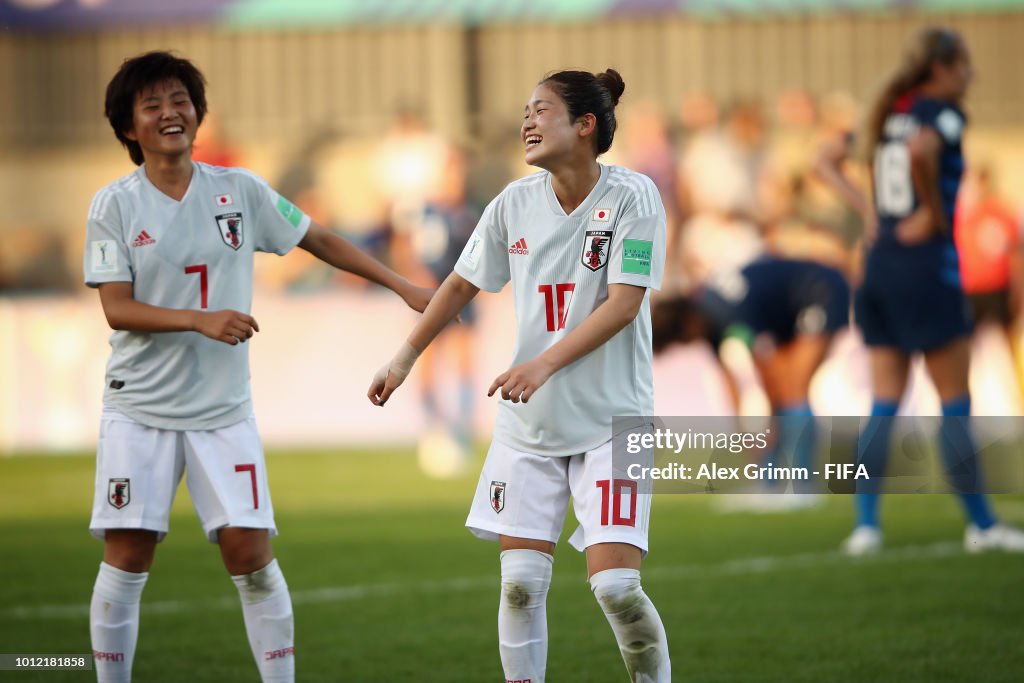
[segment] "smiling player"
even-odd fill
[[[191,63],[165,52],[153,52],[126,61],[106,88],[106,114],[115,134],[140,168],[97,193],[89,211],[84,262],[85,282],[98,290],[106,320],[114,330],[106,375],[91,531],[106,544],[90,608],[90,629],[99,682],[129,681],[138,631],[140,598],[158,543],[166,535],[171,504],[184,471],[191,496],[207,536],[216,543],[240,595],[247,634],[263,681],[285,682],[294,680],[293,616],[288,587],[271,550],[270,538],[276,531],[264,460],[250,396],[247,340],[260,328],[251,314],[254,251],[285,253],[297,245],[333,266],[361,275],[398,293],[414,310],[423,311],[431,292],[416,287],[310,219],[258,177],[242,169],[214,167],[191,161],[192,144],[206,112],[205,79]]]
[[[654,183],[644,175],[596,161],[611,146],[616,126],[614,109],[625,86],[617,71],[596,74],[572,70],[553,73],[538,85],[527,103],[520,133],[526,162],[544,171],[512,183],[490,203],[451,274],[397,355],[374,379],[367,396],[381,406],[406,377],[419,354],[480,289],[496,292],[512,281],[518,332],[513,366],[495,379],[488,394],[500,393],[501,403],[492,441],[466,524],[477,537],[500,542],[502,588],[499,609],[499,647],[506,680],[543,682],[547,651],[546,601],[555,550],[571,495],[579,525],[569,542],[586,553],[590,585],[613,630],[631,680],[660,683],[671,680],[667,640],[660,616],[640,585],[640,564],[647,547],[650,493],[639,493],[635,481],[614,478],[612,461],[613,417],[653,415],[652,353],[649,290],[660,288],[665,252],[666,215]]]

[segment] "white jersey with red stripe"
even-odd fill
[[[568,335],[608,298],[608,284],[627,284],[654,290],[660,288],[665,260],[666,214],[657,190],[650,178],[622,167],[601,165],[601,177],[587,198],[568,216],[553,192],[550,172],[541,172],[511,183],[489,204],[454,271],[480,289],[496,293],[512,280],[518,330],[513,365],[531,360]],[[501,400],[494,439],[526,453],[561,456],[585,452],[612,438],[612,417],[653,415],[652,345],[648,291],[638,316],[604,345],[553,375],[525,405]]]
[[[257,176],[243,169],[214,167],[194,161],[192,178],[185,196],[178,202],[157,189],[147,177],[144,166],[98,191],[89,210],[84,257],[84,280],[92,288],[108,282],[132,282],[134,299],[150,305],[178,309],[251,311],[254,251],[284,254],[302,240],[311,220]],[[115,331],[110,338],[112,352],[107,367],[104,401],[144,425],[163,429],[198,430],[222,428],[252,415],[248,360],[249,343],[231,346],[191,331],[156,333]]]

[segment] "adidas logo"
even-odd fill
[[[147,245],[153,244],[157,241],[149,235],[147,231],[143,230],[139,234],[133,241],[132,244],[133,247],[139,247]]]
[[[508,250],[508,254],[525,255],[529,255],[529,252],[525,238],[520,238],[517,242],[512,245]]]

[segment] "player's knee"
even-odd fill
[[[262,602],[287,589],[287,584],[275,558],[267,565],[259,570],[240,575],[232,576],[232,580],[236,585],[244,601],[248,603],[257,603]]]
[[[106,532],[104,551],[104,562],[111,566],[124,572],[139,573],[148,572],[152,565],[155,556],[156,532],[114,530],[110,530]]]
[[[550,584],[553,556],[538,551],[518,549],[501,552],[501,568],[502,602],[508,607],[514,609],[525,609],[533,606],[539,601],[543,601]]]
[[[105,561],[110,565],[125,572],[136,573],[144,573],[149,571],[153,562],[153,555],[140,552],[126,551],[115,555]]]
[[[662,629],[660,617],[650,600],[642,589],[639,572],[634,569],[619,569],[606,570],[595,574],[591,577],[590,582],[594,595],[606,616],[612,624],[620,643],[620,648],[625,652],[641,653],[656,647],[662,639]]]
[[[240,575],[253,573],[268,566],[273,561],[273,556],[268,535],[266,530],[232,528],[230,527],[221,530],[218,534],[218,541],[223,561],[227,569],[231,575]]]
[[[646,597],[641,587],[640,576],[638,570],[616,569],[610,569],[593,574],[590,580],[590,584],[595,597],[605,613],[619,621],[627,620],[632,617],[638,605],[643,602]]]
[[[253,549],[237,549],[229,554],[224,554],[223,558],[225,566],[229,573],[234,576],[237,575],[250,574],[261,570],[273,561],[273,555],[260,552]]]

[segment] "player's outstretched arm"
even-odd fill
[[[129,282],[111,282],[98,285],[102,307],[111,329],[139,332],[158,332],[195,331],[215,340],[234,345],[251,338],[259,329],[257,322],[252,316],[234,310],[204,311],[158,307],[135,300],[133,293],[133,284]]]
[[[534,392],[548,380],[555,372],[585,356],[611,339],[637,317],[647,290],[643,287],[626,284],[609,284],[608,289],[608,299],[591,313],[585,320],[562,339],[536,358],[512,367],[497,377],[489,388],[488,397],[500,389],[502,398],[517,403],[521,400],[526,403]]]
[[[298,246],[325,262],[334,267],[357,275],[387,288],[399,295],[412,309],[422,313],[426,308],[435,290],[416,286],[339,235],[315,223],[311,223],[306,234]]]
[[[377,372],[372,381],[367,394],[370,401],[376,405],[383,406],[393,392],[404,382],[417,358],[447,324],[451,322],[465,306],[479,292],[479,288],[454,272],[449,275],[438,289],[412,332],[391,361]]]

